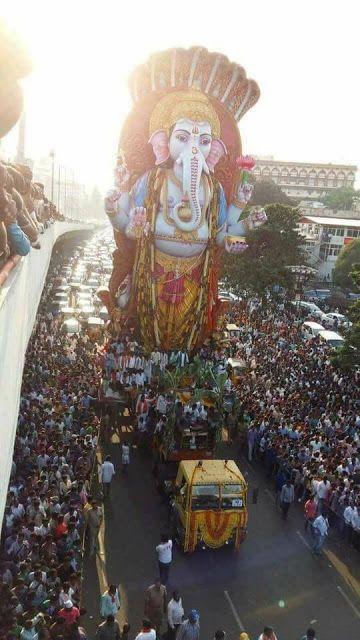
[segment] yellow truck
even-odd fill
[[[172,505],[172,519],[175,537],[185,552],[193,552],[197,547],[206,548],[216,548],[226,545],[232,545],[238,550],[246,535],[248,515],[247,510],[247,485],[243,476],[233,460],[184,460],[180,462],[174,488],[174,497]]]

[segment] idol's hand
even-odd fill
[[[238,186],[237,193],[237,199],[238,203],[242,205],[242,208],[245,208],[246,205],[249,201],[252,195],[254,185],[248,182],[244,182],[246,183],[242,183]]]
[[[111,216],[117,212],[117,205],[118,201],[122,195],[120,190],[116,188],[111,188],[107,193],[104,199],[104,206],[106,214]]]
[[[267,216],[265,210],[261,207],[256,207],[251,210],[247,219],[248,225],[249,230],[253,230],[259,227],[264,224],[267,220]]]
[[[115,179],[115,185],[120,191],[124,193],[129,191],[129,182],[130,174],[125,163],[123,163],[116,166],[114,171]]]
[[[245,238],[241,236],[235,237],[237,236],[225,236],[225,248],[228,253],[235,254],[239,254],[244,252],[248,248],[248,244],[246,242]]]

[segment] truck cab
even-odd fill
[[[199,546],[203,548],[218,548],[222,546],[232,544],[237,550],[245,538],[247,525],[247,485],[243,476],[233,460],[182,460],[179,465],[174,488],[174,497],[172,507],[172,519],[174,527],[175,537],[185,552],[192,552]]]

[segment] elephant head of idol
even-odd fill
[[[182,200],[174,206],[173,217],[174,223],[181,231],[190,232],[195,230],[199,225],[201,217],[201,209],[199,199],[199,192],[202,173],[213,172],[217,162],[226,152],[226,148],[220,137],[220,123],[216,112],[205,95],[198,91],[188,91],[174,92],[166,96],[159,102],[154,111],[150,123],[150,142],[154,151],[156,165],[161,165],[170,161],[174,168],[181,167]]]

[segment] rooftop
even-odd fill
[[[297,167],[299,166],[306,167],[310,167],[325,168],[329,169],[334,168],[338,169],[338,168],[350,170],[357,172],[357,166],[355,165],[336,163],[323,163],[307,162],[285,161],[273,159],[264,158],[254,156],[257,166],[258,164],[279,165],[285,165]]]
[[[205,484],[235,484],[242,483],[246,485],[246,482],[242,474],[236,464],[233,460],[201,460],[203,461],[193,460],[188,460],[180,462],[181,463],[185,478],[192,484],[200,485]],[[202,465],[198,466],[200,461]]]
[[[300,223],[311,223],[325,226],[338,227],[347,227],[360,228],[360,219],[352,219],[340,218],[317,216],[302,216],[300,219]]]

